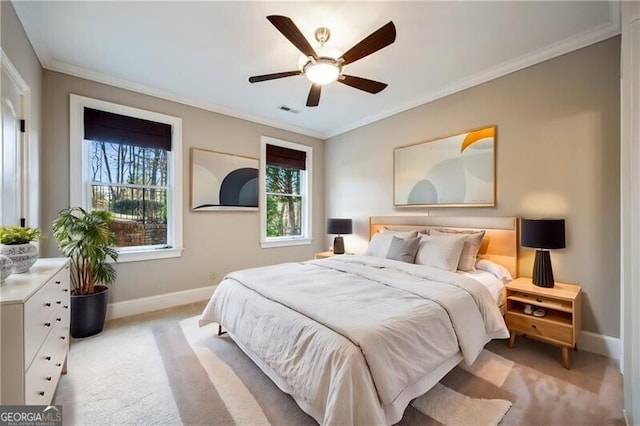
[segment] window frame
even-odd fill
[[[268,248],[301,245],[308,245],[312,243],[312,175],[312,169],[313,159],[311,146],[281,140],[265,136],[261,136],[261,149],[259,173],[260,186],[259,201],[261,235],[260,236],[260,243],[262,248]],[[300,190],[302,201],[301,236],[293,236],[267,237],[267,232],[266,183],[266,148],[268,144],[305,152],[306,154],[306,170],[301,174]]]
[[[70,94],[70,205],[89,208],[87,185],[91,184],[90,173],[90,145],[84,142],[84,107],[92,108],[114,113],[168,124],[172,126],[172,150],[167,152],[167,171],[168,177],[167,190],[168,194],[167,211],[167,248],[159,248],[155,246],[139,246],[118,248],[119,256],[119,262],[128,262],[180,257],[183,251],[182,186],[182,119],[176,117],[91,98]]]

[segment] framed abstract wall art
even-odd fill
[[[496,178],[495,152],[497,127],[492,125],[436,139],[394,149],[394,205],[398,207],[473,207],[496,206]]]
[[[197,148],[191,148],[191,208],[195,211],[224,211],[233,210],[258,211],[258,170],[259,166],[258,159]]]

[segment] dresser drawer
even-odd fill
[[[59,272],[51,279],[35,294],[24,303],[25,353],[25,367],[28,368],[43,342],[56,323],[60,323],[68,320],[69,314],[69,269],[65,268]]]
[[[24,327],[25,367],[28,368],[37,352],[54,325],[55,308],[55,289],[51,283],[47,283],[39,292],[35,294],[28,300],[24,303]]]
[[[60,323],[54,325],[33,360],[25,375],[25,404],[48,405],[51,403],[67,354],[68,344],[68,328],[62,324]]]
[[[569,325],[551,322],[531,316],[507,312],[505,318],[508,329],[512,331],[517,331],[533,337],[540,337],[545,339],[549,339],[568,346],[573,346],[573,328]]]

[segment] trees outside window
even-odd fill
[[[261,243],[263,247],[267,247],[300,244],[309,244],[311,240],[311,165],[312,151],[311,147],[284,141],[263,137],[261,151],[261,193],[260,197],[262,221],[262,230]]]
[[[302,236],[302,197],[300,189],[300,170],[271,165],[267,165],[266,174],[267,219],[267,237],[296,236]]]
[[[156,148],[148,148],[132,145],[99,141],[88,141],[91,145],[90,154],[91,162],[91,210],[105,210],[111,212],[114,219],[113,227],[118,237],[118,246],[122,247],[156,245],[167,245],[167,151]]]

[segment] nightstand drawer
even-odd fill
[[[544,319],[522,314],[507,312],[505,318],[508,329],[512,331],[518,331],[533,337],[539,337],[570,346],[574,346],[573,337],[573,328],[569,325],[546,321]]]

